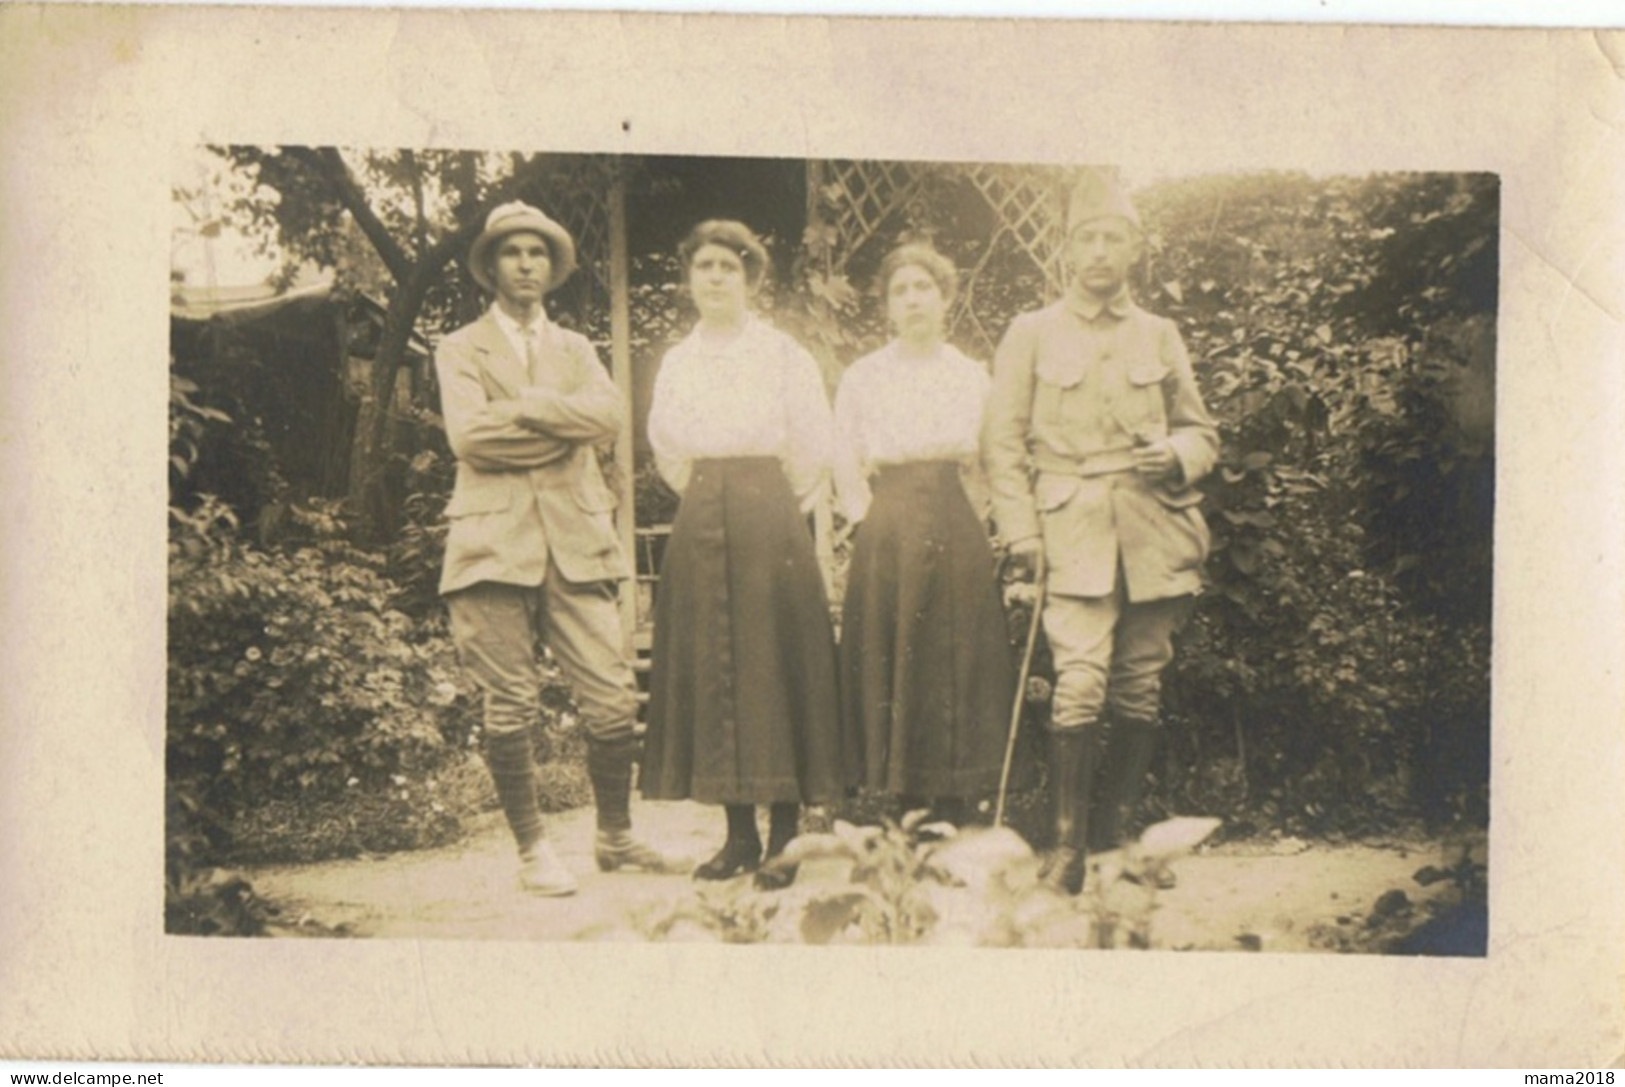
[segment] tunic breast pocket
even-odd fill
[[[1119,425],[1140,439],[1150,441],[1167,436],[1167,417],[1164,384],[1170,377],[1172,371],[1159,358],[1134,361],[1125,371],[1131,392],[1120,414]]]
[[[1034,370],[1035,375],[1033,409],[1034,420],[1056,425],[1065,418],[1068,394],[1082,382],[1087,366],[1080,353],[1041,349]]]

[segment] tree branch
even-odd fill
[[[316,148],[289,148],[288,152],[314,169],[333,186],[335,196],[350,214],[373,246],[397,283],[402,283],[410,276],[413,263],[368,204],[364,193],[337,149],[333,147]]]

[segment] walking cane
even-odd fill
[[[1044,556],[1040,551],[1035,564],[1036,588],[1028,630],[1022,656],[1000,778],[993,827],[1003,826],[1008,787],[1020,722],[1026,698],[1026,692],[1045,596],[1046,574]]]

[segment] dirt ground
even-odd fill
[[[527,940],[633,938],[627,919],[640,910],[658,909],[695,892],[688,877],[599,872],[592,861],[592,811],[581,809],[551,817],[548,830],[556,848],[580,880],[580,893],[563,899],[528,896],[516,888],[514,847],[498,814],[482,816],[464,840],[447,848],[317,864],[264,866],[244,870],[258,895],[278,908],[276,931],[286,935]],[[1454,848],[1438,841],[1399,840],[1337,845],[1280,838],[1223,843],[1177,860],[1178,886],[1160,893],[1152,924],[1153,945],[1158,948],[1287,952],[1376,949],[1429,919],[1428,902],[1450,892],[1449,882],[1417,883],[1415,873],[1428,866],[1447,868]],[[702,860],[719,845],[722,830],[719,812],[693,803],[646,803],[636,809],[640,834],[667,852]]]

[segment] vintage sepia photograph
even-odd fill
[[[1625,782],[1619,386],[1625,40],[1611,31],[1169,22],[50,4],[0,8],[0,240],[8,330],[0,462],[8,508],[0,766],[0,1059],[429,1066],[1606,1067],[1624,1043]]]
[[[172,188],[164,928],[172,935],[836,944],[1483,956],[1487,935],[1495,388],[1500,182],[1492,173],[1140,172],[1111,166],[200,144],[182,155]]]

